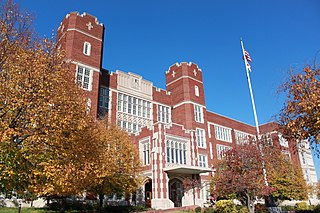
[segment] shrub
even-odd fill
[[[299,202],[295,204],[294,209],[298,211],[303,210],[308,210],[308,204],[305,202]]]
[[[281,210],[284,211],[293,211],[294,210],[294,206],[284,205],[286,206],[281,206]]]
[[[196,207],[195,210],[196,213],[201,213],[201,207]]]
[[[258,203],[255,207],[255,212],[258,213],[268,213],[269,212],[265,205]]]
[[[205,207],[203,213],[215,213],[215,212],[214,208],[210,207],[206,208]]]
[[[241,213],[249,213],[249,211],[247,207],[243,206],[242,206],[238,212]]]
[[[235,204],[234,205],[233,201],[229,200],[220,200],[216,202],[215,208],[215,212],[224,213],[235,213],[237,212]]]

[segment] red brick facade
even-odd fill
[[[85,67],[91,70],[89,89],[86,90],[91,101],[91,111],[96,117],[101,112],[106,112],[111,122],[120,126],[128,131],[132,135],[132,140],[138,147],[144,167],[144,171],[141,175],[145,178],[144,193],[141,195],[147,199],[147,188],[151,185],[151,204],[153,208],[164,209],[179,206],[187,206],[195,204],[202,206],[206,201],[208,196],[206,183],[212,178],[213,172],[212,167],[213,161],[219,157],[219,151],[227,147],[231,147],[238,142],[239,138],[256,135],[255,127],[236,120],[219,115],[206,109],[202,70],[195,63],[177,63],[171,66],[165,74],[166,82],[166,90],[159,89],[153,86],[153,83],[145,80],[139,75],[118,71],[110,73],[102,68],[102,51],[104,35],[104,26],[94,17],[88,14],[69,13],[59,26],[57,39],[59,48],[65,51],[67,57],[73,63],[72,70],[77,75],[78,66]],[[196,198],[194,202],[191,194],[183,191],[182,182],[185,177],[194,178],[201,178],[203,184],[203,189],[197,191]],[[273,144],[280,145],[276,123],[269,123],[260,126],[262,134],[269,134]],[[100,91],[102,87],[107,88],[108,92],[107,102],[108,106],[105,111],[99,110],[99,94],[101,103],[103,99]],[[84,48],[85,42],[90,43],[91,51],[89,55],[84,54]],[[297,155],[291,151],[290,156],[295,162],[299,162]],[[290,149],[282,144],[284,151]]]

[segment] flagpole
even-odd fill
[[[258,139],[257,137],[258,142],[260,139],[260,132],[259,127],[257,114],[255,105],[253,93],[251,83],[250,77],[249,70],[251,71],[251,68],[247,60],[243,43],[242,39],[240,37],[240,41],[242,49],[243,57],[246,69],[246,71],[248,83],[251,99],[255,122],[257,135]],[[264,160],[262,160],[263,173],[265,184],[268,188],[269,184],[268,183]],[[259,151],[260,151],[262,156],[263,156],[263,154],[261,149],[261,145],[262,144],[258,145]]]
[[[246,72],[248,83],[251,99],[255,122],[256,127],[257,137],[259,137],[260,133],[259,127],[257,114],[255,105],[253,93],[251,83],[249,72],[250,66],[248,63],[247,59],[245,55],[245,51],[243,43],[241,37],[240,40],[243,54],[244,62],[245,62]]]

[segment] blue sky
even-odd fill
[[[66,14],[72,11],[87,12],[97,17],[105,26],[105,35],[103,67],[111,71],[119,70],[136,73],[153,82],[156,87],[165,88],[165,71],[173,64],[177,62],[194,62],[202,69],[204,81],[207,109],[222,115],[253,125],[254,121],[252,109],[240,44],[241,36],[245,46],[250,53],[252,60],[252,69],[251,78],[259,121],[262,124],[273,120],[274,115],[281,109],[284,99],[284,95],[278,95],[276,91],[281,82],[285,81],[289,69],[299,70],[306,65],[313,64],[317,53],[320,49],[320,0],[270,0],[266,1],[252,0],[171,0],[152,1],[148,0],[54,0],[16,0],[22,8],[34,14],[35,19],[34,26],[39,35],[50,37],[55,31]],[[317,168],[318,178],[320,178],[319,159],[314,157]],[[320,52],[316,61],[320,64]]]

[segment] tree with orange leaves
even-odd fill
[[[103,198],[104,197],[101,195],[114,193],[126,195],[135,192],[140,184],[139,172],[141,171],[141,164],[136,146],[131,141],[127,132],[115,126],[108,124],[106,120],[102,120],[95,123],[97,124],[96,129],[98,143],[97,156],[95,163],[96,168],[93,173],[89,190],[98,194]],[[101,203],[100,204],[102,207],[102,199],[100,199]]]
[[[284,136],[289,139],[293,139],[299,141],[303,140],[308,139],[310,143],[319,144],[320,140],[320,69],[308,66],[303,69],[303,72],[299,73],[295,75],[291,74],[287,82],[282,85],[279,92],[285,92],[287,95],[287,99],[278,117],[280,124],[282,124]],[[318,146],[314,146],[315,148]]]
[[[86,94],[74,83],[74,75],[69,70],[68,65],[64,60],[64,56],[56,51],[54,43],[48,40],[40,41],[33,38],[30,28],[31,20],[28,15],[20,11],[19,7],[10,0],[1,5],[0,20],[0,105],[0,192],[8,192],[14,190],[19,193],[28,190],[43,195],[55,193],[60,195],[80,193],[85,187],[86,176],[91,172],[89,163],[93,158],[95,146],[88,143],[92,138],[91,134],[93,119],[88,114]]]

